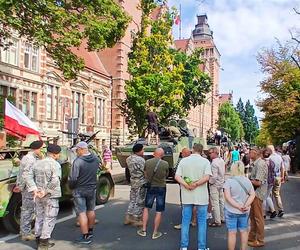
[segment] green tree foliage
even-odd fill
[[[259,128],[259,132],[256,138],[255,139],[255,144],[258,146],[262,147],[266,147],[268,145],[272,144],[272,140],[270,135],[268,131],[268,127],[266,123],[264,122],[263,122],[260,129]]]
[[[240,118],[239,115],[233,106],[233,105],[228,102],[222,104],[219,109],[219,117],[218,124],[219,128],[224,130],[229,136],[232,141],[239,141],[243,138],[244,134],[243,126]]]
[[[142,13],[141,28],[133,42],[132,50],[129,55],[128,70],[132,77],[126,84],[126,98],[120,106],[129,126],[131,133],[142,135],[146,126],[146,114],[149,109],[150,101],[154,111],[158,114],[159,121],[161,125],[166,124],[171,117],[182,117],[186,116],[191,107],[201,103],[204,98],[204,94],[209,91],[211,83],[208,76],[199,70],[200,58],[199,60],[200,52],[196,50],[190,57],[184,54],[171,48],[173,41],[171,30],[175,12],[168,10],[164,4],[159,8],[162,8],[160,17],[154,21],[150,17],[152,12],[158,5],[156,1],[152,0],[141,0],[141,6]]]
[[[241,121],[242,122],[245,135],[245,140],[249,142],[250,143],[252,143],[258,134],[259,126],[257,117],[255,115],[255,111],[249,100],[246,103],[245,108],[241,99],[242,98],[240,98],[237,104],[236,109],[240,117]]]
[[[300,69],[294,59],[290,56],[296,53],[300,53],[300,51],[291,51],[291,46],[288,43],[284,46],[279,45],[279,48],[265,50],[258,56],[258,60],[261,66],[262,71],[267,75],[266,79],[260,83],[261,90],[266,96],[260,100],[259,105],[264,113],[265,116],[263,120],[266,124],[266,128],[271,137],[274,144],[280,144],[290,139],[294,138],[296,130],[299,128],[300,120]]]
[[[245,114],[245,110],[243,102],[241,98],[240,97],[236,107],[236,111],[237,111],[239,115],[241,120],[242,120],[242,123],[244,123]]]
[[[113,0],[34,0],[0,0],[0,46],[9,46],[9,39],[14,29],[19,37],[24,37],[33,42],[39,46],[43,46],[52,57],[60,69],[63,71],[65,78],[75,78],[78,71],[84,69],[84,61],[71,52],[71,47],[79,47],[83,40],[87,40],[87,50],[97,50],[108,47],[112,47],[124,34],[127,26],[130,19],[121,7]]]
[[[256,116],[255,115],[255,111],[249,100],[246,102],[245,109],[243,125],[245,134],[245,140],[249,142],[250,143],[252,143],[258,134],[259,128],[258,120]]]

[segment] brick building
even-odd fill
[[[95,52],[88,52],[83,44],[79,49],[73,50],[76,54],[84,59],[86,63],[85,69],[81,72],[76,80],[66,81],[51,59],[43,49],[36,47],[22,39],[12,38],[12,45],[6,50],[1,49],[0,60],[0,96],[4,98],[11,95],[15,100],[15,105],[25,113],[31,120],[35,122],[46,137],[51,137],[60,135],[60,143],[66,143],[66,136],[62,136],[58,130],[67,130],[67,120],[70,118],[78,118],[81,132],[91,132],[100,130],[96,140],[98,145],[110,142],[111,116],[111,78],[103,66],[98,56]]]
[[[220,54],[214,42],[213,33],[210,29],[207,19],[207,15],[198,15],[197,18],[198,22],[195,26],[195,28],[192,32],[191,37],[188,39],[175,40],[175,47],[189,54],[196,48],[204,48],[203,55],[204,64],[200,65],[201,69],[208,73],[212,80],[212,86],[211,91],[206,96],[205,102],[201,105],[194,108],[189,112],[188,120],[188,124],[189,128],[193,131],[196,136],[206,137],[208,131],[210,130],[214,131],[217,127],[219,100],[219,82],[220,60]]]

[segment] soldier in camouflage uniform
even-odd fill
[[[55,160],[58,160],[61,149],[58,145],[50,144],[47,148],[47,157],[44,159],[39,161],[33,166],[32,170],[25,179],[26,183],[28,187],[28,191],[34,192],[35,201],[36,205],[36,211],[35,234],[39,250],[46,250],[55,244],[49,244],[49,239],[51,238],[51,234],[54,228],[56,222],[56,218],[59,210],[59,199],[61,196],[61,189],[60,185],[61,173],[61,169],[60,164]]]
[[[136,226],[142,226],[142,216],[145,200],[146,190],[143,185],[147,182],[144,175],[145,161],[143,157],[144,150],[142,144],[135,144],[133,148],[133,154],[126,159],[127,164],[130,174],[131,189],[130,192],[130,199],[128,208],[124,223],[125,225],[132,224]]]
[[[33,193],[29,192],[24,180],[23,176],[26,177],[37,160],[41,158],[41,149],[43,145],[43,141],[35,141],[30,144],[30,152],[22,158],[20,163],[19,172],[17,178],[17,188],[21,191],[22,199],[21,215],[20,224],[20,231],[21,239],[26,241],[31,240],[35,240],[35,235],[31,233],[31,224],[33,219],[34,213],[34,208],[35,206],[33,198]]]

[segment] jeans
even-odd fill
[[[197,213],[198,235],[198,249],[200,250],[204,250],[206,249],[206,245],[207,223],[207,211],[208,205],[195,205],[197,209]],[[181,248],[187,248],[189,244],[189,234],[190,224],[192,216],[192,210],[194,205],[190,204],[183,204],[182,214],[182,218],[181,239]]]

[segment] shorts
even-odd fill
[[[157,124],[154,123],[150,123],[148,126],[148,133],[150,134],[155,133],[156,136],[158,133],[158,128]]]
[[[247,231],[249,227],[249,213],[242,214],[238,214],[232,213],[225,209],[225,220],[228,231],[233,231],[233,232],[238,230],[239,231]]]
[[[75,210],[78,216],[80,213],[84,213],[88,211],[94,211],[96,204],[96,190],[94,191],[87,191],[75,190],[73,194]]]
[[[152,208],[153,206],[154,200],[156,200],[156,212],[163,212],[165,209],[166,190],[166,188],[165,187],[152,187],[148,189],[147,190],[145,201],[145,207],[148,208]]]

